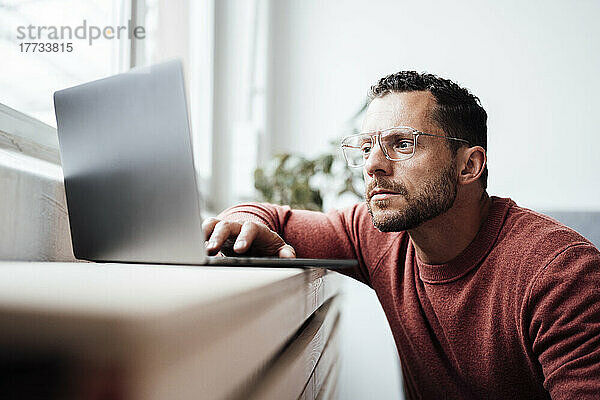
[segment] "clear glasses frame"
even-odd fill
[[[435,137],[464,142],[468,145],[468,141],[464,139],[422,132],[414,128],[407,126],[398,126],[379,131],[365,132],[347,136],[342,139],[341,143],[341,147],[348,166],[353,167],[360,167],[364,166],[368,155],[360,158],[360,161],[356,162],[350,154],[353,150],[360,150],[361,148],[350,144],[354,138],[361,137],[369,135],[371,142],[371,148],[375,147],[375,144],[378,144],[384,155],[389,161],[403,161],[411,158],[415,153],[417,146],[419,136],[426,136]],[[393,131],[397,131],[399,130],[406,130],[413,135],[414,143],[412,147],[412,152],[404,154],[400,157],[394,157],[390,156],[387,147],[382,145],[381,136],[388,134]]]

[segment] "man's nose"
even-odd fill
[[[364,168],[366,173],[370,176],[377,175],[391,175],[393,166],[392,165],[393,161],[387,159],[380,146],[379,141],[376,141],[375,145],[372,147],[371,152],[365,162]]]

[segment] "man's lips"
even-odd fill
[[[400,193],[385,189],[375,189],[370,192],[369,197],[370,200],[380,200],[388,198],[395,195],[401,195],[401,193]]]

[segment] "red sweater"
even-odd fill
[[[407,397],[413,399],[471,398],[526,399],[542,398],[567,399],[600,398],[600,252],[585,238],[551,218],[517,206],[511,199],[492,197],[493,203],[487,220],[469,246],[451,262],[441,265],[430,265],[419,260],[407,232],[383,233],[374,228],[365,204],[325,214],[266,204],[246,204],[226,210],[221,216],[228,219],[261,221],[281,235],[296,251],[298,257],[338,258],[357,258],[360,267],[345,273],[374,289],[386,314],[399,352]]]

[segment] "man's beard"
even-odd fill
[[[381,179],[373,179],[366,189],[365,196],[368,209],[375,227],[382,232],[398,232],[416,228],[424,222],[442,214],[453,206],[457,193],[457,182],[455,161],[453,160],[440,174],[424,184],[416,193],[409,194],[404,184],[400,182],[388,181]],[[367,196],[375,187],[392,191],[404,196],[408,206],[403,210],[397,210],[391,209],[390,200],[379,200],[375,215],[371,207],[371,199]]]

